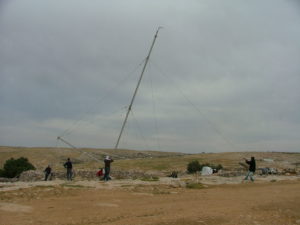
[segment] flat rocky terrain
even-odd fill
[[[77,152],[71,149],[39,148],[24,148],[0,147],[0,168],[8,158],[26,157],[38,170],[25,173],[18,179],[4,182],[0,182],[0,225],[7,225],[43,225],[96,225],[100,224],[125,225],[215,225],[219,224],[230,225],[242,224],[249,225],[279,225],[300,224],[300,180],[299,171],[300,153],[268,153],[264,152],[242,153],[219,153],[191,154],[150,152],[142,152],[126,150],[122,152],[102,149],[86,149]],[[278,174],[268,175],[260,175],[259,169],[255,177],[255,182],[243,181],[246,170],[243,166],[243,158],[248,158],[254,155],[257,160],[257,168],[277,168]],[[194,159],[202,163],[222,164],[223,169],[217,173],[207,176],[186,173],[187,164]],[[112,180],[107,182],[99,180],[94,174],[102,164],[103,157],[108,154],[115,158],[112,168]],[[66,181],[63,175],[65,171],[62,165],[67,156],[73,158],[76,175],[73,181]],[[62,177],[57,176],[51,181],[43,181],[42,171],[47,164],[51,164],[56,174],[62,174]],[[84,151],[88,152],[98,157],[99,161],[91,160]],[[178,171],[178,178],[167,177],[173,171]]]

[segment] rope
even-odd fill
[[[145,136],[144,137],[143,132],[140,125],[139,124],[139,123],[134,114],[132,110],[131,111],[132,117],[135,122],[137,126],[138,131],[139,131],[138,133],[141,138],[143,141],[145,149],[150,149],[148,144],[147,144]]]
[[[75,150],[83,154],[85,154],[89,156],[91,158],[92,158],[98,162],[100,162],[100,160],[95,157],[97,156],[95,156],[91,153],[89,153],[76,147],[60,137],[58,137],[57,140],[60,140],[67,145],[71,147]]]
[[[150,63],[157,67],[157,68],[161,75],[163,75],[165,79],[166,79],[170,82],[172,82],[175,87],[184,98],[197,112],[201,114],[201,115],[207,122],[216,133],[221,137],[222,137],[224,141],[228,143],[233,149],[238,150],[237,146],[228,138],[224,136],[224,134],[217,128],[216,124],[209,119],[199,108],[199,107],[194,104],[184,93],[179,87],[174,80],[173,80],[165,73],[162,70],[158,65],[152,62],[154,61],[150,61]]]
[[[97,101],[95,105],[99,105],[102,102],[115,90],[130,78],[138,69],[144,62],[147,59],[145,59],[135,67],[131,72],[126,75],[124,79],[123,79],[110,89],[101,99]],[[93,109],[91,109],[88,111],[77,120],[73,122],[71,126],[62,132],[62,133],[58,136],[63,137],[72,133],[80,124],[83,121],[87,114],[90,114],[94,112]]]
[[[159,131],[158,130],[158,123],[157,119],[156,108],[154,92],[154,88],[153,83],[152,76],[149,76],[150,81],[150,85],[152,93],[151,98],[152,96],[152,109],[154,116],[154,126],[156,134],[156,142],[158,147],[157,149],[158,151],[162,149],[161,148],[160,142],[158,136]],[[149,69],[151,66],[151,64],[149,64]]]

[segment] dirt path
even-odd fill
[[[235,184],[205,185],[200,189],[189,189],[162,182],[158,183],[152,182],[107,182],[75,182],[67,183],[63,181],[50,183],[37,183],[33,186],[27,186],[26,188],[0,192],[0,225],[27,225],[31,224],[38,225],[97,225],[101,224],[120,225],[214,225],[219,224],[234,225],[238,224],[247,225],[279,225],[300,224],[300,179],[292,180]]]

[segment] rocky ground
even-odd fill
[[[126,150],[118,151],[91,149],[82,149],[102,159],[107,153],[115,158],[111,174],[113,179],[108,182],[101,181],[95,175],[103,161],[92,162],[85,154],[69,149],[43,148],[26,148],[0,147],[0,167],[2,168],[6,160],[11,158],[26,157],[38,169],[34,171],[26,171],[18,178],[8,179],[0,177],[0,225],[139,225],[294,225],[300,224],[300,153],[246,152],[226,153],[185,154],[152,152],[139,152]],[[195,159],[202,163],[220,164],[225,168],[216,174],[205,176],[199,174],[191,175],[186,173],[187,164]],[[256,157],[258,170],[255,176],[255,182],[243,181],[246,170],[243,158],[249,158],[254,155]],[[62,166],[67,157],[71,157],[74,163],[75,176],[73,181],[65,181],[65,170]],[[48,163],[52,165],[55,176],[52,181],[43,181],[43,170]],[[259,175],[262,168],[274,168],[279,172],[275,175]],[[167,177],[173,170],[178,172],[179,178]]]
[[[252,225],[277,225],[300,224],[300,176],[256,176],[255,182],[243,182],[243,176],[231,177],[223,177],[215,175],[205,176],[188,175],[180,178],[161,177],[157,180],[149,181],[150,180],[114,179],[108,182],[92,180],[82,180],[68,181],[57,179],[52,181],[16,182],[0,182],[0,225],[27,225],[31,224],[40,225],[54,224],[61,225],[97,225],[101,224],[122,225],[126,224],[131,225],[147,224],[152,225],[210,225],[219,224],[234,225],[239,224]]]

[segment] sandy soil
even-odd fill
[[[109,182],[97,181],[77,181],[67,182],[62,180],[33,182],[0,183],[0,225],[26,225],[33,224],[54,225],[97,225],[101,224],[122,225],[138,225],[142,224],[149,225],[211,225],[218,224],[235,225],[239,224],[246,225],[279,225],[300,224],[300,177],[284,176],[278,176],[258,177],[254,183],[250,182],[242,183],[242,177],[226,178],[214,176],[206,177],[185,177],[180,179],[162,178],[158,181],[147,182],[139,180],[113,180]],[[203,185],[198,186],[199,189],[192,189],[185,187],[185,183],[200,181]]]

